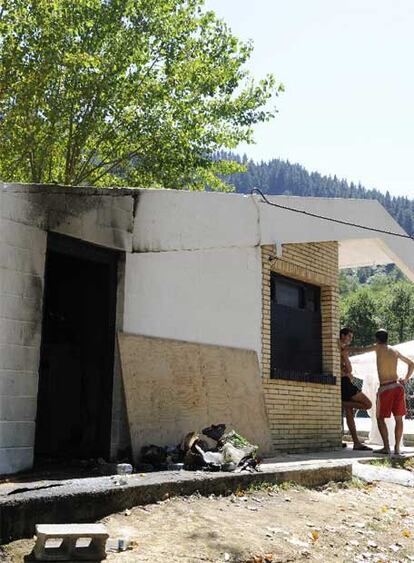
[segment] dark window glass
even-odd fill
[[[275,285],[276,301],[278,304],[296,308],[302,308],[303,304],[303,292],[300,286],[284,282],[280,282]]]
[[[276,274],[272,274],[271,281],[272,286],[271,321],[271,377],[312,380],[312,376],[322,377],[322,334],[320,300],[320,287],[296,281]]]

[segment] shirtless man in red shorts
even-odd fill
[[[354,450],[372,450],[360,441],[357,434],[354,416],[354,409],[368,410],[373,406],[368,397],[353,383],[352,367],[349,356],[363,352],[369,351],[369,348],[350,348],[353,337],[353,332],[349,327],[345,327],[340,330],[340,338],[339,342],[341,361],[341,395],[342,403],[345,413],[348,428],[351,434],[354,444]]]
[[[388,334],[386,330],[382,329],[375,333],[376,343],[377,367],[380,385],[377,397],[377,417],[378,427],[384,444],[384,448],[374,453],[390,454],[388,431],[385,420],[393,414],[395,421],[395,455],[400,455],[400,445],[403,432],[403,417],[406,413],[405,391],[403,384],[408,381],[414,370],[414,362],[397,351],[388,346]],[[407,364],[408,368],[405,378],[401,380],[398,379],[397,370],[398,359]]]

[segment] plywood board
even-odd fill
[[[271,441],[257,356],[254,351],[119,333],[119,344],[128,416],[134,459],[138,460],[141,446],[155,444],[162,446],[178,444],[188,432],[197,431],[212,424],[225,423],[228,429],[234,429],[253,443],[259,445],[261,453],[268,453],[271,449]]]

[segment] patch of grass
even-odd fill
[[[391,460],[392,459],[388,458],[384,457],[385,458],[381,458],[373,460],[368,461],[367,464],[370,465],[382,467],[386,467],[388,468],[392,467]]]
[[[390,468],[404,469],[414,471],[414,458],[403,458],[401,459],[397,458],[393,458],[386,457],[368,461],[368,464],[379,467]]]
[[[410,471],[414,471],[414,458],[410,457],[405,459],[404,468],[410,470]]]
[[[338,482],[334,482],[332,481],[321,487],[317,490],[336,492],[340,490],[359,489],[357,490],[371,491],[375,485],[372,483],[368,483],[362,480],[357,477],[352,477],[350,480]]]
[[[304,490],[304,487],[294,482],[290,481],[286,481],[281,483],[277,484],[266,482],[251,483],[246,489],[237,489],[236,496],[240,496],[246,494],[250,494],[260,492],[280,492],[292,490]]]

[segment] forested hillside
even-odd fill
[[[414,200],[403,197],[393,197],[387,190],[385,194],[376,189],[368,189],[359,184],[350,183],[335,176],[324,176],[316,172],[308,172],[303,166],[278,159],[258,163],[230,153],[223,153],[218,156],[223,159],[230,159],[239,161],[246,165],[248,170],[244,173],[233,174],[227,178],[228,182],[235,186],[237,193],[249,193],[253,187],[257,187],[267,194],[351,198],[376,199],[381,203],[405,230],[410,235],[414,234]]]

